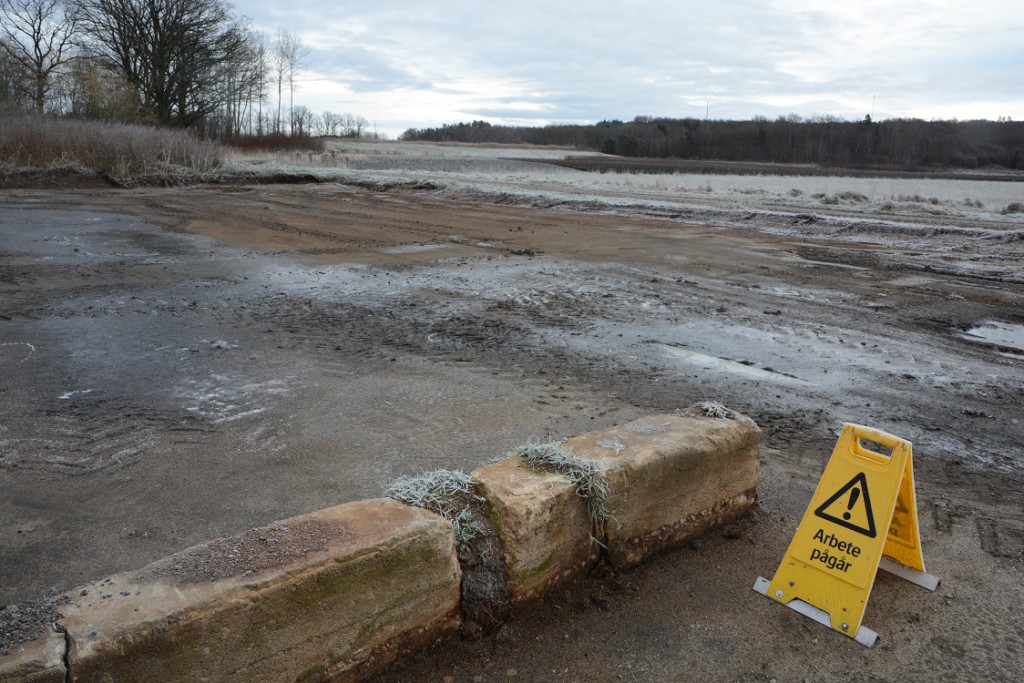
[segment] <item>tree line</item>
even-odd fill
[[[939,121],[904,119],[850,121],[827,115],[805,119],[793,114],[772,120],[760,116],[746,121],[683,119],[639,116],[628,122],[612,120],[590,125],[553,125],[541,127],[520,127],[493,125],[484,121],[443,125],[437,128],[409,129],[400,138],[404,140],[476,142],[565,146],[631,157],[697,159],[819,165],[836,167],[913,169],[920,168],[972,168],[995,167],[1024,170],[1024,123],[1009,120]]]
[[[253,29],[224,0],[0,0],[0,111],[28,111],[97,120],[168,125],[192,129],[206,136],[231,141],[241,136],[365,135],[369,122],[353,114],[315,113],[295,102],[298,72],[306,66],[310,51],[296,35],[280,29],[273,38]]]

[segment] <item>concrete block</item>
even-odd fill
[[[685,417],[672,415],[648,417],[621,426],[582,435],[568,440],[563,447],[572,454],[601,463],[606,469],[606,480],[609,486],[607,505],[610,515],[606,524],[604,543],[607,547],[609,560],[616,568],[636,565],[645,558],[701,534],[712,527],[738,517],[755,502],[759,476],[761,432],[754,421],[735,413],[733,418]]]
[[[0,683],[65,683],[66,675],[63,659],[65,648],[64,634],[53,631],[49,624],[40,624],[39,636],[31,641],[14,646],[11,650],[0,657]]]
[[[450,525],[438,516],[384,498],[341,505],[195,547],[135,572],[115,576],[85,587],[85,594],[71,593],[72,603],[63,607],[63,623],[70,637],[70,680],[79,682],[142,681],[308,681],[364,679],[403,650],[419,647],[458,627],[460,574]]]
[[[584,502],[576,493],[568,478],[560,474],[539,472],[529,467],[521,457],[513,457],[482,467],[470,475],[478,482],[491,510],[491,516],[502,544],[509,574],[510,602],[522,603],[538,596],[555,585],[587,571],[596,562],[598,546],[593,538]]]
[[[0,658],[0,683],[265,680],[364,681],[402,652],[416,651],[460,625],[460,570],[450,524],[437,515],[382,498],[338,506],[195,547],[139,570],[101,580],[58,599],[63,634],[47,628],[55,612],[36,609],[39,634]],[[648,418],[570,439],[561,446],[573,455],[602,464],[608,489],[606,523],[594,530],[584,502],[565,475],[534,470],[520,457],[508,458],[472,472],[485,498],[507,566],[509,605],[518,606],[591,569],[597,562],[601,542],[612,565],[625,568],[742,514],[756,500],[761,432],[747,417],[717,418],[671,415]]]

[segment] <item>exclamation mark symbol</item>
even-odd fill
[[[852,510],[859,498],[861,493],[860,488],[855,487],[851,490],[851,494],[848,502],[847,509],[848,511],[843,513],[843,519],[849,521],[851,518],[851,514],[850,510]]]

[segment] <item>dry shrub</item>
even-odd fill
[[[200,139],[188,131],[139,125],[80,121],[50,117],[9,116],[0,118],[0,163],[9,168],[35,168],[46,169],[71,166],[103,172],[122,184],[130,184],[140,176],[152,175],[171,176],[203,174],[215,171],[223,161],[223,148],[218,144]]]
[[[1024,203],[1017,202],[1013,202],[1006,206],[1001,212],[1004,215],[1024,213]]]

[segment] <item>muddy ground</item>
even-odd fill
[[[145,564],[186,546],[322,507],[378,494],[395,477],[437,467],[472,469],[527,441],[555,439],[712,399],[752,416],[766,432],[759,506],[746,520],[625,575],[598,578],[480,641],[446,643],[385,680],[633,680],[1017,680],[1024,663],[1024,490],[1021,404],[1024,400],[1024,226],[1011,220],[963,221],[927,214],[893,223],[844,205],[815,211],[655,204],[638,199],[550,196],[521,184],[513,194],[443,183],[429,173],[414,183],[400,181],[120,190],[7,190],[0,198],[0,604],[20,602]],[[845,421],[873,425],[913,441],[925,559],[943,582],[936,594],[881,573],[864,621],[882,637],[870,651],[752,593],[754,578],[773,574]],[[517,161],[510,168],[528,179],[531,163]]]

